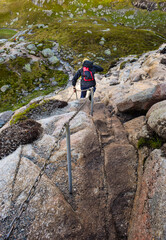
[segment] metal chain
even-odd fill
[[[23,202],[19,208],[17,215],[14,218],[10,225],[10,229],[8,233],[4,239],[7,240],[8,240],[11,235],[11,234],[16,227],[18,226],[18,222],[22,214],[27,208],[31,199],[32,199],[35,193],[37,187],[39,183],[41,178],[43,175],[51,157],[56,148],[59,148],[56,146],[59,146],[59,143],[62,137],[65,130],[65,124],[64,124],[60,132],[56,141],[55,142],[54,146],[49,155],[45,161],[42,168],[41,169],[32,186],[26,198]]]
[[[18,211],[18,214],[15,216],[10,225],[10,229],[8,233],[4,239],[4,240],[8,240],[11,235],[13,231],[18,225],[19,222],[18,222],[22,214],[27,208],[31,199],[32,199],[35,193],[37,187],[44,173],[46,168],[49,163],[49,161],[56,148],[59,148],[59,144],[65,130],[65,126],[69,124],[80,111],[87,102],[89,97],[91,93],[90,91],[88,98],[87,96],[86,100],[73,115],[68,121],[64,123],[59,134],[57,139],[55,142],[54,146],[49,155],[45,161],[42,168],[41,169],[39,173],[34,182],[34,183],[29,191],[29,192],[26,198],[21,205]],[[86,90],[86,91],[91,89],[92,88]],[[83,91],[85,91],[84,89]]]

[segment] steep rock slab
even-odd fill
[[[137,158],[136,152],[133,146],[129,144],[127,139],[127,135],[124,129],[119,120],[115,116],[112,119],[112,126],[114,134],[114,143],[110,143],[109,145],[105,147],[104,152],[105,150],[105,168],[108,184],[108,191],[109,195],[108,197],[108,201],[110,208],[110,212],[112,213],[116,231],[118,239],[127,239],[127,231],[129,222],[131,215],[131,211],[135,194],[136,188],[136,184],[137,176],[136,172]]]
[[[73,193],[71,197],[68,192],[68,180],[66,154],[66,142],[65,135],[62,136],[59,149],[53,152],[46,170],[39,184],[36,189],[35,194],[29,204],[27,209],[22,215],[17,228],[14,231],[11,240],[15,236],[19,239],[24,238],[31,239],[109,239],[126,238],[126,233],[133,201],[134,187],[136,175],[130,172],[136,164],[136,157],[133,157],[134,152],[132,146],[127,143],[126,133],[117,117],[112,119],[106,113],[102,104],[94,105],[95,115],[93,120],[86,112],[89,112],[85,106],[85,111],[80,111],[76,118],[71,121],[71,142],[72,164],[73,186]],[[43,129],[43,133],[41,137],[33,143],[21,147],[12,154],[0,161],[1,166],[0,170],[1,182],[3,183],[6,178],[5,184],[0,185],[5,195],[0,200],[3,207],[0,217],[1,225],[1,231],[4,236],[7,231],[9,224],[15,215],[20,205],[25,199],[45,160],[53,148],[56,138],[64,123],[75,113],[74,109],[78,103],[72,104],[66,108],[66,113],[62,112],[39,121]],[[122,144],[120,155],[116,152],[117,146],[119,150]],[[113,140],[114,146],[110,145]],[[121,171],[124,173],[121,178]],[[119,187],[116,189],[116,182]],[[69,112],[70,108],[74,112]],[[5,178],[5,175],[10,176]]]
[[[36,194],[29,204],[28,209],[22,214],[18,228],[14,231],[13,235],[20,239],[22,238],[33,239],[89,239],[87,238],[103,239],[107,239],[106,216],[106,192],[104,180],[103,164],[103,159],[101,158],[98,137],[93,122],[86,113],[80,112],[78,116],[71,122],[71,132],[73,187],[73,194],[71,197],[68,192],[68,183],[66,153],[66,140],[64,134],[62,137],[59,151],[55,151],[51,158],[46,173],[42,178],[36,190]],[[5,185],[6,197],[2,197],[3,213],[1,216],[1,223],[3,236],[8,229],[8,225],[15,215],[18,208],[27,196],[28,192],[35,180],[43,163],[53,147],[56,138],[62,126],[75,112],[68,113],[68,108],[66,114],[63,112],[59,115],[52,116],[47,119],[40,120],[43,130],[43,135],[36,141],[23,147],[19,152],[15,152],[7,157],[2,159],[0,164],[2,164],[1,171],[2,180],[5,179],[5,174],[13,176],[6,179]],[[8,170],[11,162],[15,162],[12,172]],[[4,167],[4,161],[7,162]]]
[[[110,233],[109,238],[110,240],[115,239],[127,239],[127,232],[133,204],[134,197],[136,189],[136,184],[137,176],[136,171],[137,161],[137,157],[136,152],[133,146],[129,143],[127,138],[127,134],[123,126],[117,117],[111,117],[108,110],[103,109],[101,104],[98,104],[98,109],[95,108],[94,120],[100,136],[101,142],[101,146],[105,160],[104,168],[106,180],[108,195],[108,200],[107,198],[108,206],[108,228]]]
[[[166,237],[165,228],[166,230],[166,217],[165,213],[166,211],[165,200],[165,196],[166,188],[165,190],[166,173],[165,175],[166,167],[166,161],[165,154],[160,150],[154,150],[146,160],[146,156],[143,161],[147,160],[146,161],[144,167],[144,171],[142,171],[140,167],[141,174],[139,174],[137,194],[136,195],[135,203],[132,220],[130,226],[128,237],[129,240],[134,240],[132,239],[140,240],[144,239],[148,240],[155,239],[159,239],[164,240]],[[140,155],[140,161],[142,161]],[[149,154],[143,154],[148,155]]]
[[[58,189],[46,176],[43,176],[38,186],[37,185],[36,193],[34,197],[31,201],[25,213],[21,217],[20,221],[19,228],[15,230],[14,235],[19,239],[25,238],[28,239],[63,239],[67,237],[70,232],[71,240],[75,235],[79,235],[82,228],[81,223],[69,204],[65,200],[62,193]],[[1,186],[3,189],[3,199],[1,199],[1,206],[6,206],[1,213],[1,232],[5,233],[6,226],[13,217],[8,214],[14,215],[21,204],[25,200],[30,189],[34,182],[36,177],[38,174],[40,169],[36,166],[29,160],[23,156],[21,149],[19,149],[11,155],[1,161],[0,160],[1,168],[1,176],[5,175],[4,179],[6,179],[5,186]],[[6,215],[9,218],[5,218]]]

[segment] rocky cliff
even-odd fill
[[[158,50],[146,53],[140,57],[132,56],[120,60],[105,76],[97,75],[97,89],[95,93],[93,118],[90,114],[90,104],[89,100],[70,123],[73,189],[73,193],[69,195],[66,153],[66,141],[65,132],[60,131],[64,125],[76,112],[84,100],[75,100],[75,95],[68,101],[73,89],[69,87],[53,97],[43,97],[43,99],[35,99],[26,106],[16,111],[6,124],[0,130],[1,143],[0,178],[0,238],[4,238],[10,229],[10,223],[19,213],[19,209],[24,202],[26,206],[18,218],[11,234],[10,239],[133,239],[165,239],[165,177],[165,146],[166,132],[165,128],[166,122],[165,110],[166,106],[166,89],[165,80],[166,66],[165,62],[166,45],[162,45]],[[48,164],[30,199],[25,202],[29,193],[46,160]],[[10,126],[10,123],[23,118],[31,118]],[[57,139],[60,132],[61,136],[56,148]]]

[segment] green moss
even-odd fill
[[[40,104],[36,103],[31,103],[33,104],[29,105],[29,107],[22,112],[19,113],[15,115],[14,116],[10,122],[10,125],[15,124],[19,121],[22,121],[27,119],[27,116],[26,115],[31,111],[29,110],[34,109]]]
[[[56,111],[54,110],[58,108],[62,108],[66,106],[67,106],[67,102],[60,101],[56,100],[48,99],[50,100],[44,100],[35,102],[31,104],[23,111],[17,114],[15,114],[10,122],[10,124],[15,124],[20,121],[22,121],[29,118],[33,119],[35,115],[35,117],[39,115],[42,116],[46,114],[48,116],[50,115],[52,111]]]
[[[158,148],[157,149],[161,148],[161,147],[164,142],[164,140],[156,134],[155,133],[153,137],[152,135],[152,137],[148,139],[149,138],[145,138],[141,137],[138,141],[137,146],[138,149],[143,147],[144,146],[148,146],[146,147],[154,149]]]
[[[125,61],[120,64],[120,69],[124,69],[126,64],[128,61]]]

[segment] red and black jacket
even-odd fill
[[[93,87],[97,84],[96,83],[94,75],[97,72],[102,72],[103,70],[103,68],[99,66],[95,65],[93,65],[93,62],[86,60],[83,64],[81,69],[79,69],[75,75],[72,80],[72,85],[75,86],[77,81],[80,76],[81,78],[81,89],[82,87],[84,88],[88,88]]]

